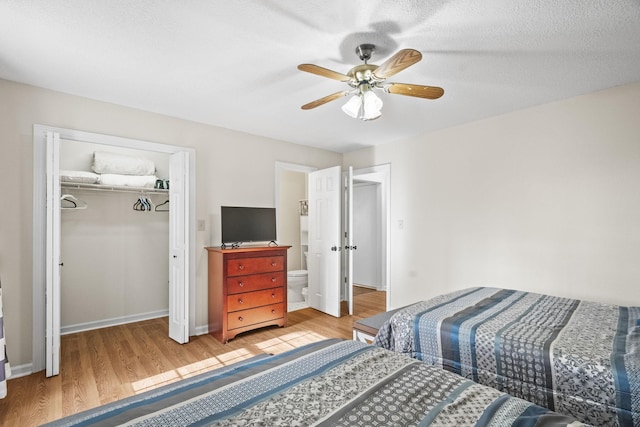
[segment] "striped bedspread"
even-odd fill
[[[587,423],[600,426],[640,426],[640,307],[624,307],[497,288],[470,288],[437,297],[408,307],[398,312],[383,325],[374,341],[376,345],[402,353],[459,374],[467,378],[564,414],[568,414]]]
[[[142,426],[229,426],[252,425],[281,426],[333,425],[342,426],[436,425],[441,426],[545,426],[578,425],[572,418],[560,415],[414,359],[373,346],[354,341],[326,340],[279,355],[254,359],[117,402],[49,424],[49,426],[77,426],[84,425],[107,426],[123,425]]]

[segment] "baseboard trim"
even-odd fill
[[[65,335],[73,333],[81,332],[130,323],[162,317],[168,317],[168,309],[162,310],[114,318],[78,324],[61,327],[61,335]]]
[[[11,371],[11,375],[6,379],[10,380],[29,375],[33,373],[33,366],[32,362],[27,364],[20,365],[14,366],[10,366]]]
[[[208,329],[208,325],[203,325],[201,326],[196,326],[195,330],[195,334],[196,336],[208,334],[209,333]]]

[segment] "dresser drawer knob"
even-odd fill
[[[274,277],[272,277],[271,280],[272,282],[276,282],[277,279]]]
[[[273,293],[271,294],[272,298],[275,298],[276,297],[275,293]]]
[[[276,310],[274,309],[270,312],[272,312],[272,314],[276,314]]]
[[[276,262],[272,262],[271,265],[272,266],[274,267],[278,265],[277,264]]]
[[[243,270],[244,269],[244,265],[239,265],[238,268],[239,270]]]
[[[245,286],[244,285],[244,282],[240,281],[239,283],[238,281],[238,286],[241,287]]]
[[[238,319],[239,321],[243,321],[244,320],[243,317],[239,316]]]
[[[241,299],[242,298],[238,299],[238,303],[240,304],[243,304],[243,300]]]

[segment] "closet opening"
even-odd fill
[[[168,315],[170,337],[179,342],[186,342],[195,329],[195,220],[195,149],[39,125],[34,125],[34,257],[34,315],[33,372],[47,369],[47,376],[58,375],[61,334]],[[71,171],[86,172],[86,161],[98,151],[147,159],[158,165],[154,182],[124,184],[114,177],[116,182],[81,183],[67,182],[80,179],[75,175],[61,184],[61,175]],[[74,301],[83,301],[82,307],[70,309],[63,304]]]
[[[137,321],[168,316],[169,282],[169,211],[158,211],[157,206],[169,207],[169,189],[156,188],[156,181],[169,182],[169,154],[110,146],[81,141],[61,139],[59,159],[61,194],[60,239],[60,327],[61,335]],[[143,175],[118,174],[114,172],[137,172]],[[127,161],[131,167],[119,167]]]

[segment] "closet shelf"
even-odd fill
[[[133,192],[138,193],[143,192],[147,194],[168,194],[170,190],[166,189],[161,189],[145,187],[118,186],[114,186],[98,184],[78,183],[61,182],[61,188],[70,189],[90,190],[101,191],[126,192]]]

